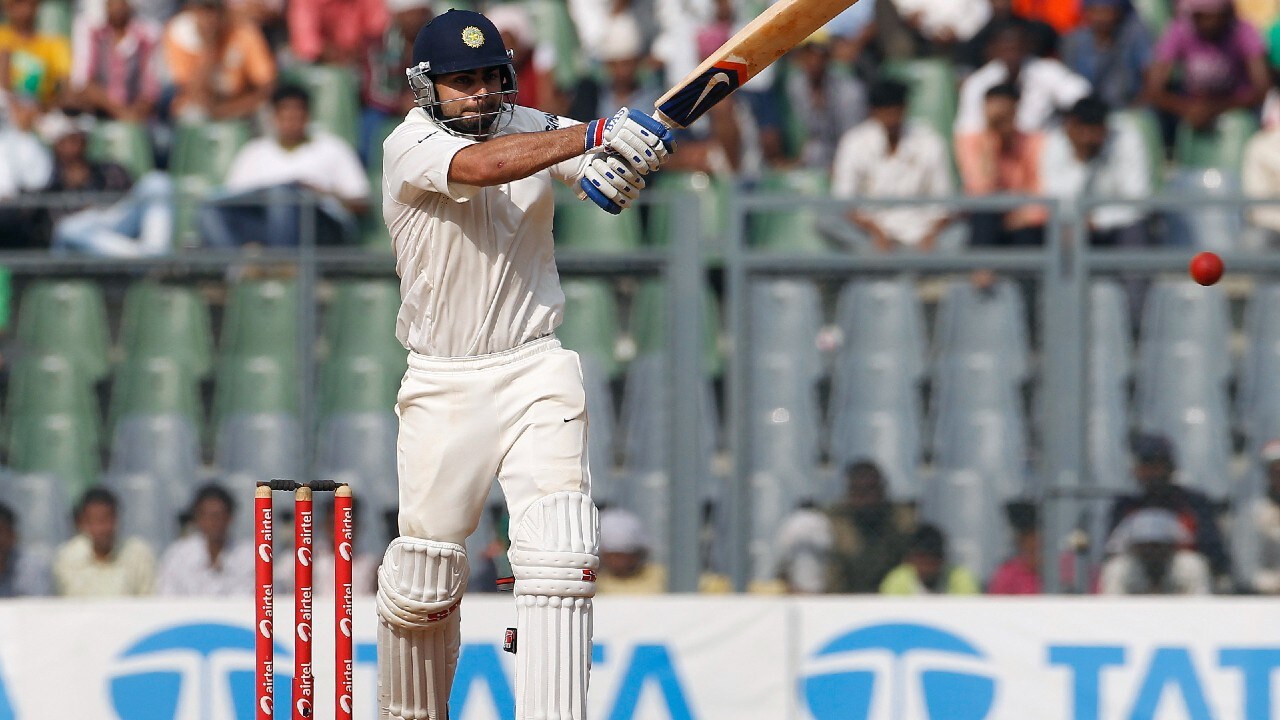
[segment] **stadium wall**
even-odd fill
[[[658,598],[598,598],[591,715],[601,720],[881,720],[1103,720],[1113,718],[1161,720],[1268,720],[1280,716],[1276,687],[1280,680],[1280,628],[1273,601],[1245,598],[1166,599],[1040,598],[1029,599],[731,598],[674,596]],[[252,717],[253,630],[249,600],[218,602],[147,600],[110,602],[14,601],[0,603],[0,720],[43,720],[54,716],[109,720],[240,720]],[[512,657],[501,651],[502,630],[515,618],[509,597],[469,598],[464,607],[463,648],[453,700],[455,720],[513,720]],[[367,601],[357,604],[356,718],[375,718],[376,677],[373,606]],[[328,716],[332,695],[332,635],[328,601],[317,602],[316,663],[319,717]],[[277,651],[277,708],[284,709],[291,664],[287,644]],[[282,598],[276,624],[282,628],[290,606]]]

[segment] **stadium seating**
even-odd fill
[[[661,280],[646,280],[641,284],[632,301],[629,328],[640,355],[662,354],[668,346],[667,315],[667,297],[665,282]],[[703,339],[703,370],[710,377],[719,377],[723,371],[723,359],[719,350],[717,337],[720,325],[718,304],[710,288],[704,288],[702,325]]]
[[[348,280],[335,283],[334,296],[324,320],[324,337],[330,354],[373,356],[403,368],[407,352],[395,336],[396,319],[400,308],[399,285],[393,280]]]
[[[95,382],[106,377],[109,369],[109,327],[102,289],[92,281],[66,280],[62,281],[41,281],[28,286],[23,293],[19,307],[15,350],[17,354],[57,354],[71,359],[90,380]]]
[[[642,231],[639,212],[629,211],[614,215],[605,212],[590,201],[579,201],[571,189],[556,182],[555,189],[557,204],[554,219],[554,237],[557,248],[569,248],[602,252],[623,252],[639,248],[642,244]]]
[[[1258,128],[1256,116],[1252,111],[1231,111],[1220,116],[1212,129],[1201,131],[1192,129],[1186,122],[1179,124],[1176,134],[1174,148],[1174,159],[1180,164],[1189,168],[1213,168],[1236,171],[1240,168],[1245,145]]]
[[[126,292],[121,318],[120,345],[125,363],[160,357],[171,358],[183,364],[194,378],[204,378],[211,372],[213,364],[213,343],[210,311],[204,299],[191,287],[143,281],[132,284]]]
[[[884,73],[909,85],[908,113],[910,117],[927,123],[945,139],[949,139],[952,135],[958,100],[958,87],[954,68],[948,60],[936,58],[920,58],[909,60],[885,63]]]
[[[15,361],[10,382],[6,443],[11,468],[21,473],[40,473],[55,476],[67,485],[72,496],[97,481],[100,465],[101,421],[89,380],[82,368],[65,355],[44,354],[28,356]]]
[[[950,285],[940,303],[934,338],[935,361],[945,362],[971,354],[985,355],[994,359],[1002,370],[1016,381],[1025,381],[1029,376],[1029,350],[1025,300],[1017,285],[1010,280],[1001,280],[987,289],[980,289],[967,282],[956,282]]]
[[[291,360],[297,357],[299,301],[296,284],[285,280],[242,281],[231,287],[223,320],[220,342],[220,353],[250,356],[267,356]]]
[[[615,348],[620,333],[619,312],[613,288],[607,280],[566,279],[561,282],[565,297],[564,321],[555,331],[563,346],[579,353],[585,361],[589,360],[608,379],[617,378],[621,370],[621,364],[616,357]]]
[[[194,122],[188,121],[175,125],[172,152],[170,156],[169,169],[177,189],[178,199],[175,222],[176,244],[197,244],[194,237],[196,212],[202,198],[211,191],[222,186],[237,152],[252,136],[252,130],[247,123],[239,121]]]
[[[696,231],[707,255],[713,258],[718,257],[724,241],[723,234],[728,225],[728,199],[735,186],[732,181],[699,172],[662,171],[655,176],[650,186],[674,197],[696,197],[702,225]],[[672,238],[672,209],[666,202],[657,202],[650,208],[646,236],[648,244],[659,247],[669,246]],[[679,233],[687,233],[694,229],[676,228]]]
[[[70,487],[57,476],[38,473],[21,473],[5,469],[0,471],[0,486],[4,492],[4,503],[17,511],[17,528],[24,550],[29,550],[46,559],[51,559],[56,547],[72,535],[72,509],[78,497],[78,488]]]
[[[1267,441],[1280,436],[1280,284],[1269,283],[1256,288],[1249,300],[1245,318],[1245,335],[1247,343],[1242,367],[1238,397],[1242,425],[1248,439],[1248,448],[1252,457]]]
[[[75,12],[71,0],[46,0],[38,4],[37,8],[35,24],[38,33],[54,35],[71,40]]]
[[[140,123],[121,121],[99,121],[94,126],[89,137],[88,153],[90,158],[99,162],[108,161],[117,163],[124,167],[135,181],[155,167],[155,157],[150,138],[146,127]]]
[[[1229,459],[1232,453],[1227,382],[1232,373],[1229,340],[1231,326],[1225,295],[1220,287],[1203,288],[1189,281],[1164,281],[1153,286],[1144,305],[1137,371],[1137,416],[1140,429],[1167,435],[1174,444],[1182,482],[1221,499],[1231,494]]]
[[[752,248],[792,252],[821,252],[829,249],[829,245],[816,229],[815,222],[818,212],[811,207],[801,206],[798,210],[754,211],[749,218],[748,242]],[[798,169],[794,170],[769,172],[760,181],[757,191],[764,193],[776,193],[801,196],[807,198],[823,198],[830,194],[825,172]]]
[[[1127,493],[1131,486],[1127,441],[1129,419],[1128,384],[1132,371],[1132,333],[1128,301],[1123,289],[1115,281],[1096,281],[1090,291],[1088,378],[1087,442],[1092,480],[1097,488]]]
[[[400,118],[392,118],[383,124],[375,137],[370,149],[367,168],[370,191],[370,209],[362,219],[362,242],[365,247],[374,250],[389,252],[393,249],[388,229],[382,213],[383,145],[385,140],[400,122]]]

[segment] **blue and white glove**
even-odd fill
[[[627,161],[635,172],[642,174],[656,171],[674,150],[674,139],[670,128],[654,118],[639,111],[623,107],[610,118],[599,118],[586,124],[585,152],[607,149]]]
[[[612,153],[602,151],[594,154],[586,165],[579,183],[579,199],[590,199],[597,205],[611,214],[618,214],[636,200],[641,189],[645,187],[646,181],[642,175],[628,168],[626,163]]]

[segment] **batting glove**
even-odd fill
[[[616,156],[607,152],[597,152],[592,156],[583,173],[579,185],[579,199],[589,199],[611,214],[618,214],[636,200],[641,189],[645,187],[645,179],[638,173],[628,168],[626,163]]]
[[[610,118],[599,118],[586,124],[585,151],[589,152],[600,149],[608,149],[628,162],[636,173],[645,174],[657,170],[674,149],[674,140],[670,128],[654,118],[639,111],[623,107]]]

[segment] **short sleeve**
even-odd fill
[[[384,142],[384,181],[391,197],[400,202],[408,202],[411,197],[422,191],[438,193],[458,202],[469,200],[479,191],[479,187],[448,181],[448,175],[454,155],[476,141],[452,135],[429,123],[404,124]]]
[[[1185,53],[1189,27],[1186,20],[1178,19],[1169,25],[1168,29],[1158,42],[1153,53],[1153,61],[1157,63],[1174,63]]]

